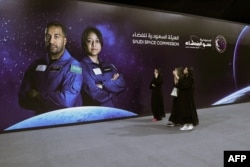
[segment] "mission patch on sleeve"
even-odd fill
[[[70,71],[74,73],[81,74],[82,74],[82,68],[79,66],[75,65],[71,65]]]

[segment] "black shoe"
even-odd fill
[[[170,122],[166,124],[167,127],[171,127],[175,126],[175,124],[171,122]]]

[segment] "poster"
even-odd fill
[[[56,1],[40,0],[36,1],[28,0],[0,0],[0,19],[1,31],[0,44],[0,72],[0,88],[1,92],[0,99],[0,131],[19,130],[30,128],[77,123],[134,116],[151,115],[150,98],[151,93],[149,86],[155,66],[161,68],[163,73],[164,83],[163,87],[165,111],[167,113],[171,112],[172,97],[170,95],[173,85],[172,72],[175,67],[185,66],[194,67],[195,77],[195,101],[198,109],[222,105],[249,101],[249,82],[250,78],[246,73],[250,61],[249,52],[249,26],[242,24],[229,22],[221,20],[177,14],[168,13],[115,5],[78,1]],[[90,106],[83,106],[79,108],[67,108],[62,111],[52,111],[42,116],[36,116],[33,111],[22,108],[18,103],[18,92],[26,70],[33,61],[47,54],[44,45],[44,34],[45,26],[50,21],[58,21],[65,25],[68,31],[68,39],[66,47],[71,54],[78,60],[82,60],[81,34],[86,27],[93,26],[99,29],[103,33],[104,45],[100,57],[106,61],[113,63],[126,78],[126,89],[113,98],[115,108],[102,108]],[[20,125],[23,121],[30,125]],[[70,116],[74,120],[68,120]],[[82,111],[71,112],[74,110]]]

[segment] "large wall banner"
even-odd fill
[[[222,105],[238,103],[249,101],[250,77],[247,72],[250,64],[250,29],[247,25],[208,18],[131,7],[89,2],[85,1],[51,0],[0,0],[0,92],[0,131],[4,133],[13,131],[72,124],[85,123],[96,121],[109,120],[152,114],[150,101],[151,93],[149,86],[153,76],[154,68],[160,68],[163,75],[163,89],[165,113],[171,113],[172,98],[170,94],[173,87],[173,77],[172,72],[175,67],[193,67],[195,82],[195,100],[198,109]],[[85,53],[89,46],[98,42],[102,49],[99,54],[99,65],[92,63]],[[103,38],[98,40],[85,38],[83,31],[89,27],[99,30]],[[45,30],[47,22],[56,21],[62,23],[66,28],[67,36],[63,36],[61,30],[55,29]],[[48,55],[56,56],[65,43],[66,51],[58,61],[53,61]],[[89,52],[99,52],[98,48],[94,47]],[[81,97],[78,102],[76,96]]]

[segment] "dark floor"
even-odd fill
[[[0,134],[0,167],[223,167],[223,154],[225,150],[250,150],[250,108],[250,103],[239,104],[208,108],[198,110],[200,124],[191,131],[180,131],[178,127],[165,127],[169,114],[164,120],[157,122],[151,122],[151,116],[104,122],[73,126],[61,127],[38,130],[26,131]]]

